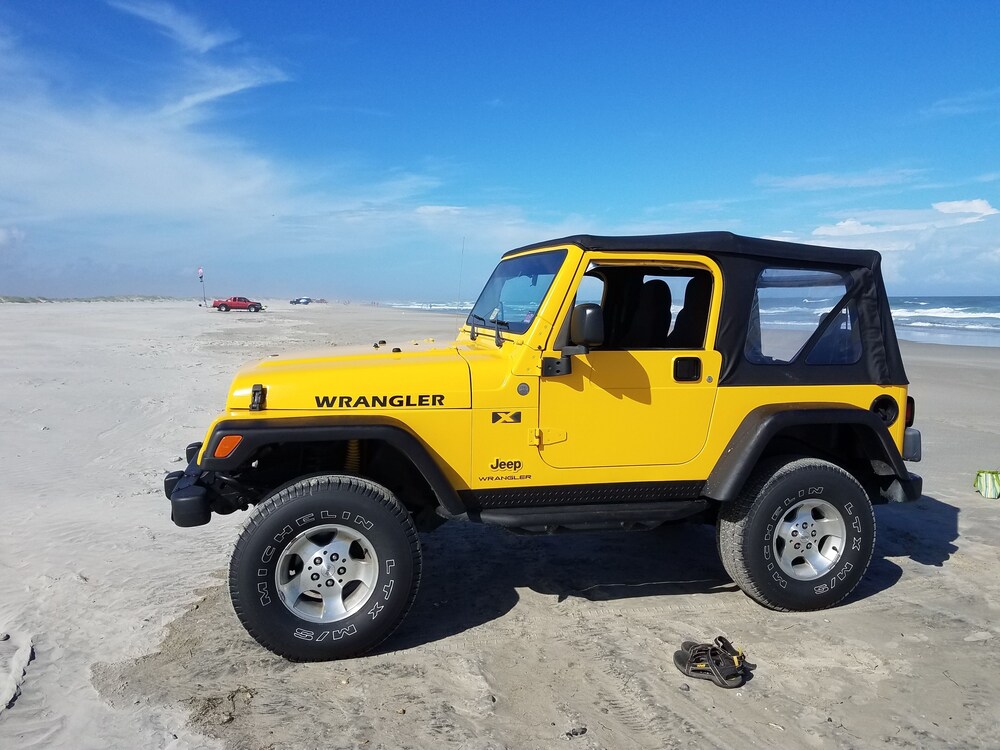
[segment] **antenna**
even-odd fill
[[[462,296],[461,292],[462,288],[462,280],[464,268],[464,258],[466,241],[466,237],[463,235],[461,256],[460,265],[460,269],[458,281],[458,293],[456,302],[456,306],[460,308],[462,304]],[[461,321],[461,308],[455,313]]]

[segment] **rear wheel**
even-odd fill
[[[757,469],[738,498],[722,508],[717,529],[719,552],[726,570],[746,594],[771,609],[803,611],[821,609],[836,604],[854,589],[867,571],[875,543],[875,521],[871,503],[866,492],[852,475],[832,463],[811,458],[793,459],[786,458],[769,461]]]
[[[298,481],[257,505],[240,535],[231,561],[229,583],[234,609],[251,636],[274,653],[298,661],[320,661],[348,657],[368,651],[389,636],[403,620],[415,596],[420,577],[421,561],[419,542],[410,515],[386,488],[355,476],[319,476]]]
[[[218,306],[218,310],[222,312],[228,312],[230,308],[229,307],[229,306],[225,304],[221,304]]]

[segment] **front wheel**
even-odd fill
[[[868,495],[852,475],[832,463],[811,458],[787,459],[769,461],[757,469],[738,498],[722,508],[717,528],[719,552],[726,570],[745,593],[763,605],[776,610],[808,611],[830,607],[846,597],[858,584],[866,572],[873,552],[875,539],[875,518]]]
[[[421,571],[419,539],[409,514],[388,490],[364,479],[344,476],[320,476],[301,480],[258,504],[240,534],[230,564],[229,587],[234,609],[249,634],[270,651],[295,661],[325,661],[366,653],[389,636],[403,620],[415,597]]]
[[[248,311],[251,312],[258,312],[261,310],[261,306],[257,305],[252,305],[248,307]]]

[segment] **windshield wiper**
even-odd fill
[[[470,339],[474,341],[478,338],[478,333],[476,329],[476,325],[475,321],[480,321],[483,325],[485,327],[487,323],[486,319],[476,314],[472,313],[470,316],[472,320],[470,324]]]
[[[500,335],[500,325],[504,326],[509,331],[509,323],[498,318],[494,318],[495,328],[495,343],[498,348],[503,347],[504,339]]]
[[[473,320],[470,324],[470,340],[477,340],[478,334],[475,321],[479,321],[483,327],[487,327],[490,321],[474,313],[469,316]],[[500,327],[502,326],[509,331],[509,322],[495,318],[492,322],[494,323],[495,341],[497,348],[502,347],[504,340],[500,335]]]

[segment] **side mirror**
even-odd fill
[[[572,372],[571,356],[589,354],[589,347],[602,344],[604,340],[604,326],[603,315],[600,305],[591,303],[576,305],[572,312],[570,322],[570,345],[562,346],[559,358],[542,358],[542,376],[549,377],[567,375]]]
[[[576,305],[572,312],[570,326],[570,337],[571,345],[562,347],[562,353],[564,357],[589,353],[589,347],[602,344],[604,339],[604,327],[602,310],[598,304],[590,303]]]
[[[601,345],[604,340],[604,326],[603,315],[600,305],[591,303],[577,305],[572,312],[570,331],[570,339],[573,344],[580,345],[587,347]]]

